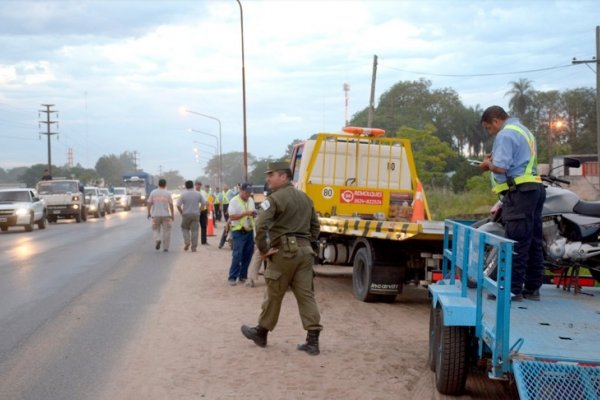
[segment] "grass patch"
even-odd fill
[[[434,220],[444,220],[448,218],[467,219],[478,219],[489,214],[490,209],[498,199],[497,195],[493,193],[489,190],[485,191],[474,190],[467,192],[455,193],[451,190],[445,189],[426,189],[426,197],[430,211]]]

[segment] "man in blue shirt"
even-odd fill
[[[486,156],[480,166],[481,171],[489,171],[493,172],[494,191],[502,197],[502,220],[505,226],[505,236],[515,241],[512,268],[511,292],[514,294],[512,301],[520,301],[524,298],[532,300],[540,300],[539,289],[542,285],[543,273],[543,243],[541,214],[546,194],[541,179],[537,174],[537,148],[534,136],[517,118],[511,118],[500,106],[491,106],[485,110],[481,118],[481,124],[494,138],[492,154]]]

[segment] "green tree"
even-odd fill
[[[222,154],[223,166],[222,165],[223,173],[223,184],[227,184],[231,187],[236,184],[244,181],[244,156],[243,152],[230,152]],[[218,179],[218,156],[214,156],[206,165],[205,172],[210,178],[213,183],[211,185],[217,185]],[[252,166],[256,161],[255,157],[248,153],[248,165]]]
[[[447,88],[431,90],[431,82],[423,78],[418,81],[406,81],[398,83],[381,95],[374,113],[373,126],[386,130],[386,136],[392,136],[401,127],[408,127],[418,130],[423,130],[428,123],[436,127],[435,135],[454,148],[459,149],[460,143],[464,143],[464,135],[465,117],[470,114],[465,113],[465,108],[461,102],[457,93],[453,89]],[[366,109],[355,114],[351,121],[351,125],[366,126],[368,113]]]
[[[505,96],[511,96],[509,100],[509,107],[512,114],[521,119],[524,117],[528,109],[533,103],[534,90],[531,81],[527,79],[522,78],[517,81],[511,81],[512,88],[506,92]]]
[[[169,190],[173,190],[178,188],[184,185],[184,179],[179,172],[180,171],[174,170],[167,170],[169,171],[164,171],[162,176],[158,177],[160,178],[164,178],[165,179],[167,183],[167,187]]]
[[[249,182],[255,185],[261,185],[265,183],[265,172],[267,169],[269,163],[274,162],[279,160],[270,156],[263,159],[258,159],[253,165],[253,169],[249,177]]]
[[[419,178],[423,183],[427,183],[434,186],[446,183],[447,177],[444,172],[449,161],[458,156],[447,143],[441,141],[435,134],[436,128],[431,124],[426,124],[423,130],[418,130],[411,128],[404,127],[398,130],[397,137],[411,140],[411,146]]]

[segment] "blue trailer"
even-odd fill
[[[446,221],[442,271],[444,279],[428,287],[432,300],[430,323],[429,366],[435,373],[436,388],[442,394],[459,395],[464,389],[467,375],[475,366],[486,368],[490,379],[514,380],[521,399],[600,399],[600,288],[586,288],[586,293],[575,293],[553,285],[544,285],[541,289],[541,301],[512,302],[510,288],[513,241],[477,230],[462,222]],[[497,282],[482,274],[485,264],[491,262],[490,256],[498,263]],[[467,277],[478,284],[473,289],[466,285]],[[496,295],[496,299],[488,299],[488,294]]]
[[[122,175],[123,184],[126,188],[128,193],[131,197],[132,205],[146,205],[147,198],[151,191],[155,189],[154,178],[153,176],[145,172],[140,171],[140,172]]]

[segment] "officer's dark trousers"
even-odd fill
[[[200,228],[201,244],[206,244],[207,242],[207,223],[208,221],[207,216],[208,212],[209,211],[205,210],[200,212],[199,222],[200,224]]]
[[[542,246],[543,242],[541,214],[546,195],[544,186],[540,184],[526,183],[517,186],[516,190],[507,192],[503,199],[502,219],[505,225],[505,232],[507,237],[516,241],[513,249],[512,268],[511,291],[515,294],[522,293],[523,287],[530,291],[538,290],[542,283],[544,270],[543,261],[543,251]]]

